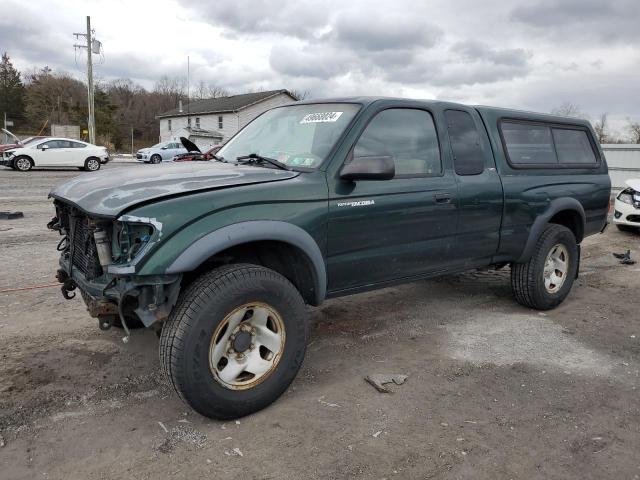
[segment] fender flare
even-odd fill
[[[167,269],[165,273],[169,274],[182,273],[192,271],[213,255],[231,247],[250,242],[270,240],[284,242],[296,247],[306,255],[311,264],[314,276],[313,280],[316,296],[316,305],[320,304],[325,299],[327,286],[327,276],[324,258],[317,243],[308,232],[293,224],[281,221],[257,220],[232,224],[207,234],[193,243],[176,258]]]
[[[528,238],[524,248],[520,256],[515,263],[520,263],[528,261],[532,254],[536,244],[543,231],[548,224],[550,219],[556,214],[562,211],[569,210],[577,212],[581,218],[583,231],[586,224],[586,216],[583,207],[579,201],[574,198],[566,197],[563,197],[552,200],[546,210],[536,218],[530,230]],[[581,243],[582,238],[577,238],[577,244]]]

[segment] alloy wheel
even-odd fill
[[[91,171],[95,171],[99,169],[100,165],[97,159],[89,159],[87,162],[87,170]]]
[[[20,158],[16,160],[15,165],[18,170],[23,171],[27,171],[31,169],[31,162],[26,158]]]

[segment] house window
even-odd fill
[[[172,127],[172,122],[170,118],[168,121],[168,130],[171,131]]]
[[[191,127],[191,119],[190,116],[187,120],[188,127]]]
[[[200,128],[200,119],[201,118],[197,117],[196,116],[195,123],[196,128]]]
[[[219,129],[223,129],[223,116],[218,116],[218,127]]]

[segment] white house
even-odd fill
[[[167,141],[184,137],[188,138],[202,149],[225,142],[239,130],[261,113],[274,107],[293,102],[298,100],[287,90],[277,90],[244,94],[194,101],[188,104],[161,114],[156,117],[160,120],[160,142]]]

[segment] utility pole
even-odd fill
[[[87,81],[88,103],[88,125],[89,143],[95,144],[95,124],[94,101],[94,91],[92,65],[92,53],[99,53],[101,46],[100,42],[97,41],[92,38],[93,32],[91,28],[90,16],[86,16],[87,26],[86,33],[74,33],[76,38],[85,37],[86,41],[86,45],[74,45],[75,48],[87,48]],[[93,52],[94,47],[99,51]]]
[[[191,57],[187,56],[187,120],[189,123],[190,119],[190,58]],[[188,122],[188,127],[190,127],[190,125]]]
[[[88,121],[89,143],[95,144],[95,126],[94,103],[93,73],[92,70],[92,46],[90,16],[87,16],[87,31],[86,35],[87,45],[87,65],[88,87]]]

